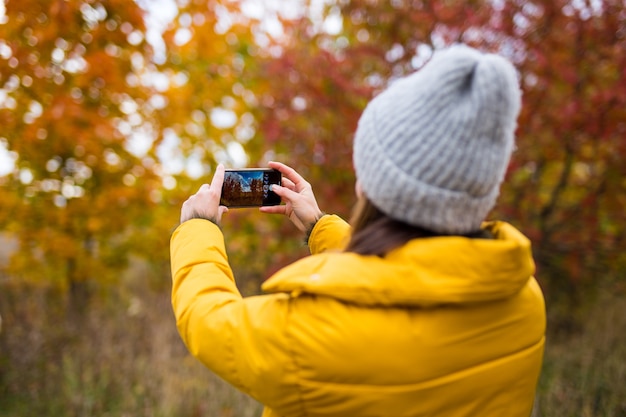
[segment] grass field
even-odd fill
[[[259,416],[261,408],[255,401],[233,389],[213,375],[188,354],[177,333],[167,294],[146,294],[142,298],[131,297],[127,300],[109,298],[108,302],[90,310],[81,320],[65,321],[63,311],[56,306],[46,304],[46,299],[54,296],[31,293],[14,294],[13,301],[1,300],[5,327],[0,339],[0,417],[51,416],[59,417],[72,416],[144,417],[189,416]]]
[[[549,327],[545,357],[533,417],[551,417],[626,417],[626,299],[625,295],[607,293],[602,296],[584,317],[578,329],[569,334],[557,334]]]
[[[119,417],[162,417],[177,416],[258,417],[261,413],[261,405],[219,380],[188,354],[176,331],[171,310],[168,291],[141,290],[98,297],[83,317],[68,319],[62,295],[39,290],[0,287],[0,312],[4,319],[3,331],[0,335],[0,417],[71,417],[96,416]],[[566,334],[549,332],[544,364],[533,417],[626,417],[626,298],[607,293],[589,310],[580,326]]]

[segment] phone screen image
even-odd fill
[[[229,207],[253,207],[279,205],[281,202],[281,198],[270,190],[270,184],[281,184],[281,173],[275,169],[253,168],[236,170],[226,169],[220,204]]]

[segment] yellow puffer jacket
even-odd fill
[[[387,416],[391,417],[444,416],[516,417],[530,415],[544,348],[545,314],[542,294],[533,276],[534,268],[529,241],[509,224],[496,222],[484,224],[497,238],[492,240],[455,237],[440,237],[414,240],[383,258],[339,252],[349,233],[349,226],[336,216],[324,216],[316,225],[309,241],[312,255],[285,268],[266,281],[262,289],[272,294],[242,298],[235,285],[220,229],[208,221],[196,219],[185,222],[174,233],[171,243],[173,286],[172,298],[178,329],[190,352],[218,375],[266,405],[263,417],[330,416],[352,417]]]

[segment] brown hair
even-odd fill
[[[404,245],[409,241],[418,238],[436,237],[444,235],[439,233],[394,219],[382,212],[363,195],[357,202],[351,218],[352,232],[351,238],[345,251],[365,255],[374,255],[382,257],[392,250]],[[474,238],[491,238],[489,231],[479,230],[462,236]]]

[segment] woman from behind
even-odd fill
[[[286,204],[260,209],[266,213],[285,214],[301,231],[307,231],[311,255],[277,272],[262,285],[266,295],[242,298],[236,287],[219,226],[225,208],[218,206],[224,167],[218,167],[211,185],[205,185],[182,206],[181,223],[172,238],[173,305],[180,333],[191,353],[220,376],[266,405],[264,416],[378,416],[401,417],[434,416],[528,416],[531,412],[544,349],[545,315],[543,297],[535,279],[530,242],[509,223],[485,220],[495,203],[514,145],[514,134],[521,101],[515,70],[505,58],[457,45],[437,53],[423,69],[396,82],[369,103],[359,121],[354,145],[357,203],[350,225],[335,215],[322,214],[310,185],[293,169],[276,161],[268,164],[283,173],[284,185],[273,188]]]

